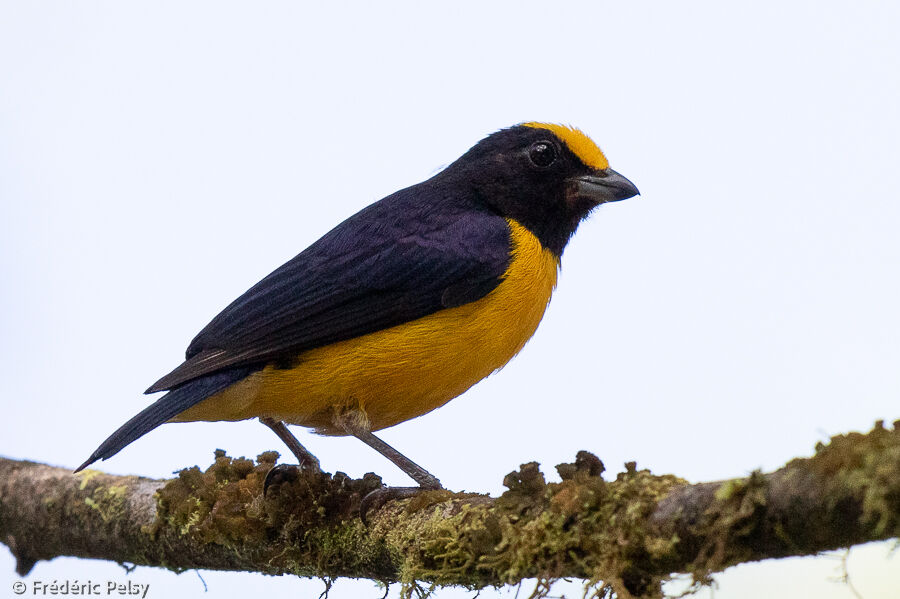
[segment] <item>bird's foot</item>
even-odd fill
[[[271,486],[286,483],[290,483],[296,480],[302,471],[310,471],[315,472],[320,471],[318,463],[313,464],[308,462],[304,462],[298,465],[290,464],[279,464],[273,467],[267,474],[264,480],[263,491],[263,496],[266,497],[268,491]]]
[[[368,516],[370,512],[377,512],[388,502],[395,500],[410,498],[425,492],[434,491],[443,491],[442,487],[439,486],[435,488],[423,487],[384,487],[375,490],[367,494],[361,501],[359,511],[361,519],[364,525],[368,527]]]

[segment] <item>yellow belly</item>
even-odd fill
[[[269,366],[178,415],[173,421],[238,420],[266,415],[289,423],[312,427],[325,434],[345,434],[333,424],[336,416],[357,409],[370,430],[382,429],[431,411],[455,397],[508,362],[536,331],[556,284],[559,259],[543,247],[535,236],[518,223],[510,220],[513,256],[501,283],[484,298],[387,329],[304,352],[292,369],[279,369]]]

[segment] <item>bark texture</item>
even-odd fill
[[[900,421],[888,429],[878,422],[872,432],[840,435],[817,447],[815,456],[793,460],[775,472],[725,481],[691,484],[673,475],[655,475],[630,463],[612,481],[602,477],[603,464],[590,453],[580,452],[573,463],[556,466],[562,482],[548,483],[535,462],[505,476],[506,491],[499,498],[428,490],[411,499],[391,502],[369,516],[368,527],[357,517],[361,498],[382,484],[375,474],[354,480],[341,473],[299,472],[262,492],[263,481],[278,455],[266,452],[255,460],[229,458],[220,450],[209,469],[189,468],[170,480],[114,476],[90,469],[75,476],[68,470],[25,461],[0,459],[0,538],[16,556],[18,573],[25,575],[38,560],[67,555],[183,570],[194,568],[250,571],[317,577],[347,576],[402,583],[407,591],[422,583],[477,588],[519,583],[524,577],[541,579],[538,594],[558,577],[585,578],[589,597],[659,597],[662,583],[674,572],[690,572],[701,585],[711,574],[738,563],[776,557],[804,555],[870,541],[900,537]]]

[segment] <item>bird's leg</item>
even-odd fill
[[[283,422],[269,417],[259,417],[260,422],[268,427],[286,444],[289,449],[297,458],[300,466],[306,468],[320,469],[319,460],[301,444],[289,430]]]
[[[259,417],[260,422],[268,427],[283,441],[298,460],[299,468],[320,471],[319,460],[300,443],[283,422],[269,417]],[[263,496],[267,494],[268,489],[271,485],[297,479],[297,467],[287,464],[279,464],[271,469],[267,474],[263,485]]]
[[[396,465],[419,484],[421,488],[429,490],[442,489],[440,481],[434,476],[391,446],[367,430],[345,427],[345,431],[359,439],[380,453]]]
[[[377,451],[396,465],[419,484],[419,487],[385,487],[371,492],[362,499],[360,506],[360,516],[364,524],[368,525],[367,516],[370,511],[377,511],[389,501],[399,499],[411,497],[423,491],[432,490],[439,490],[443,488],[437,478],[372,433],[355,418],[337,418],[336,422],[345,432],[359,439]]]

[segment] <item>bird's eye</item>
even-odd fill
[[[539,167],[548,167],[555,161],[557,154],[555,147],[551,144],[547,142],[537,142],[530,147],[529,152],[529,157],[533,164]]]

